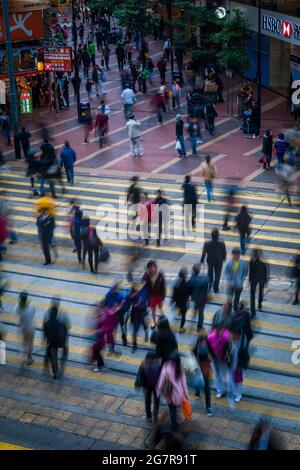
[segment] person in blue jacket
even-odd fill
[[[76,153],[68,141],[67,142],[66,140],[65,145],[61,151],[60,156],[60,163],[61,167],[64,166],[66,174],[67,180],[67,181],[73,185],[74,183],[74,165],[76,161]]]

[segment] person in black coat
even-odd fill
[[[45,266],[51,263],[50,246],[52,243],[55,226],[55,220],[53,215],[51,215],[46,209],[41,211],[40,211],[37,217],[37,225],[40,241],[45,259],[44,267]]]
[[[49,319],[44,323],[43,328],[44,334],[46,341],[45,369],[47,367],[50,359],[51,362],[53,373],[55,379],[59,376],[59,372],[57,356],[59,348],[63,348],[63,354],[62,361],[65,361],[66,359],[65,355],[67,350],[66,345],[68,332],[66,323],[61,321],[57,320],[58,309],[57,305],[53,305],[50,310],[49,315]]]
[[[22,127],[22,129],[19,133],[18,137],[19,137],[22,148],[23,149],[24,157],[27,161],[30,144],[30,140],[31,134],[27,131],[25,127]]]
[[[177,341],[175,335],[171,329],[167,317],[161,316],[159,319],[156,330],[154,330],[151,336],[151,342],[155,344],[156,348],[155,349],[157,356],[162,359],[162,362],[166,362],[170,357],[173,353],[178,351],[178,346]]]
[[[271,169],[270,164],[272,159],[273,147],[273,141],[272,130],[268,129],[267,128],[263,137],[263,142],[262,151],[263,155],[262,159],[263,163],[263,168],[266,169]]]
[[[219,233],[218,229],[214,229],[211,233],[211,241],[205,242],[200,262],[204,263],[206,257],[208,268],[209,287],[211,288],[213,285],[214,293],[218,293],[219,289],[219,285],[222,269],[223,263],[226,259],[226,250],[225,243],[219,240]]]
[[[187,272],[184,268],[179,271],[178,277],[173,288],[171,302],[172,306],[174,303],[176,307],[181,315],[181,321],[180,326],[179,333],[184,333],[185,331],[184,326],[186,318],[186,315],[188,307],[188,299],[189,297],[187,281]]]
[[[190,216],[190,211],[192,215],[192,228],[195,229],[196,225],[196,218],[197,208],[198,196],[197,192],[196,187],[191,181],[191,175],[185,175],[185,181],[182,186],[183,193],[183,199],[185,219],[186,226],[189,227],[188,219]]]
[[[230,331],[238,331],[246,336],[248,343],[253,339],[253,334],[250,321],[251,317],[250,316],[250,312],[246,309],[244,304],[241,302],[238,307],[238,309],[235,314],[231,317],[231,320],[229,326]]]
[[[269,272],[268,265],[261,260],[261,254],[258,249],[253,249],[252,254],[249,265],[249,275],[250,291],[251,313],[252,318],[256,315],[255,300],[257,285],[259,286],[258,309],[261,310],[263,300],[264,288],[268,282],[269,278]]]
[[[244,255],[246,251],[246,239],[249,238],[250,234],[250,228],[251,216],[249,215],[247,207],[243,204],[240,209],[240,211],[236,217],[236,222],[237,228],[240,234],[240,245],[242,254]]]
[[[296,280],[295,298],[293,304],[294,305],[298,305],[299,301],[300,283],[300,254],[298,254],[295,259],[294,263],[293,272],[293,276]]]

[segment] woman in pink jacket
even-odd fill
[[[163,364],[156,387],[156,392],[157,396],[163,395],[167,402],[169,409],[173,432],[178,432],[177,411],[177,407],[181,405],[183,401],[189,399],[188,392],[184,370],[181,365],[180,355],[177,352],[172,355],[168,361]]]

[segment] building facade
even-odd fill
[[[294,80],[300,80],[300,0],[240,0],[239,2],[231,1],[227,1],[226,8],[231,11],[237,8],[242,9],[250,21],[252,26],[253,35],[246,45],[250,63],[250,67],[245,76],[256,81],[257,73],[258,58],[259,4],[259,1],[261,5],[261,54],[262,76],[262,85],[288,97],[290,96],[291,88],[291,82]]]

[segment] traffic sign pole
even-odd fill
[[[19,116],[17,99],[16,88],[16,83],[14,74],[13,53],[10,30],[9,19],[9,2],[5,0],[2,4],[6,38],[6,51],[8,66],[8,72],[10,84],[9,98],[10,100],[10,112],[12,127],[13,125],[14,136],[15,158],[20,160],[21,156],[21,152],[20,143],[18,136],[19,126]]]

